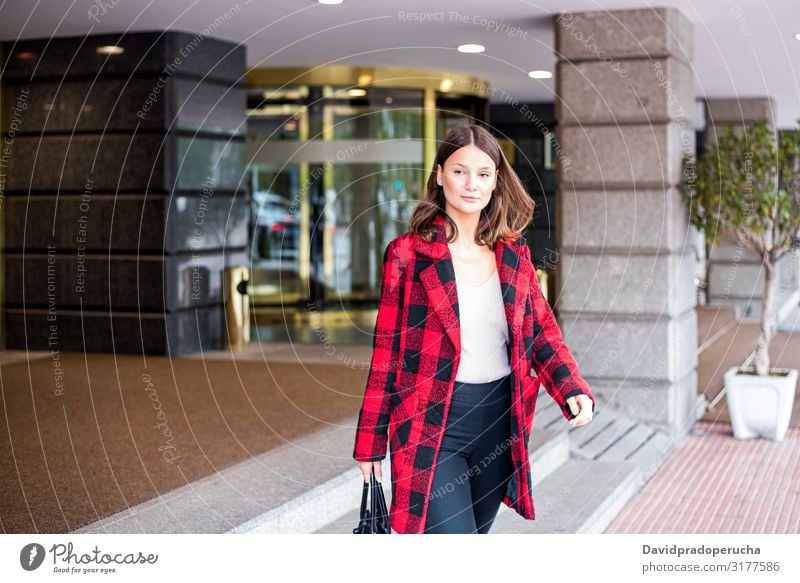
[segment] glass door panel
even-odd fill
[[[422,192],[423,172],[420,165],[383,163],[379,164],[334,164],[330,169],[332,179],[330,188],[326,189],[325,227],[325,296],[328,302],[342,303],[349,301],[373,300],[380,296],[383,254],[389,241],[407,230],[411,212],[418,201],[418,193]]]
[[[258,302],[294,302],[299,298],[301,286],[300,269],[301,228],[300,223],[300,209],[297,203],[304,165],[271,166],[264,164],[251,165],[251,243],[250,247],[251,265],[251,292]]]

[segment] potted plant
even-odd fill
[[[753,351],[743,365],[728,369],[723,378],[734,435],[738,440],[762,436],[782,442],[790,420],[798,376],[797,369],[771,368],[768,348],[776,330],[776,265],[782,257],[798,248],[800,227],[800,133],[796,130],[776,133],[763,121],[759,121],[737,132],[728,124],[716,144],[709,146],[701,159],[685,158],[682,192],[689,211],[691,223],[703,232],[708,243],[715,246],[724,234],[760,258],[764,276],[764,292],[759,335]]]

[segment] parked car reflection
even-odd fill
[[[256,239],[254,249],[262,259],[296,259],[298,255],[299,239],[299,223],[296,208],[292,209],[289,200],[279,194],[268,191],[256,191],[252,193],[254,209],[251,215],[254,219],[254,235]]]

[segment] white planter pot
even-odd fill
[[[758,376],[750,374],[738,374],[738,366],[727,370],[724,376],[728,407],[735,439],[749,439],[761,436],[777,441],[783,441],[790,420],[793,407],[798,375],[798,369],[771,369],[770,373],[784,373],[783,376]]]

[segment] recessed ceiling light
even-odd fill
[[[107,45],[103,46],[97,47],[96,51],[98,54],[115,55],[122,54],[126,50],[122,47],[115,45]]]
[[[333,5],[340,4],[344,1],[342,0],[318,0],[318,3],[326,5]]]
[[[533,70],[528,73],[528,77],[535,79],[551,79],[553,75],[552,72],[544,70]]]
[[[462,44],[457,47],[457,51],[464,53],[479,53],[485,51],[485,46],[478,44]]]
[[[452,88],[453,82],[451,79],[444,79],[440,84],[440,91],[445,92],[449,91]]]
[[[794,35],[796,40],[800,40],[800,33],[797,33]]]

